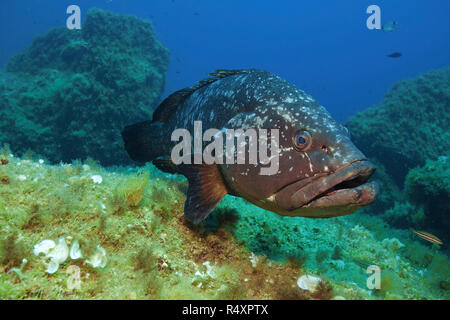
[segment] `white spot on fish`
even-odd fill
[[[309,156],[307,156],[309,155],[305,153],[305,156],[308,158],[310,171],[313,172],[313,169],[312,162]]]

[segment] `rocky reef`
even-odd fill
[[[52,165],[39,158],[17,158],[6,147],[0,154],[0,299],[273,299],[450,299],[448,281],[450,262],[446,255],[409,232],[389,227],[381,218],[358,213],[333,219],[314,219],[282,217],[254,206],[239,198],[227,196],[215,211],[201,224],[194,226],[182,217],[187,181],[182,177],[163,174],[151,165],[141,169],[122,167],[105,169],[92,160],[68,164]],[[367,288],[367,267],[375,265],[381,269],[381,288]]]
[[[69,30],[64,27],[52,29],[45,35],[36,38],[30,47],[11,58],[4,71],[0,72],[0,144],[9,143],[14,153],[23,154],[29,151],[37,153],[52,162],[70,162],[76,159],[94,158],[104,165],[123,164],[129,161],[121,143],[120,132],[125,125],[151,117],[153,107],[158,103],[165,83],[165,76],[169,61],[169,52],[157,39],[151,24],[135,17],[116,14],[96,9],[90,9],[81,30]]]
[[[442,156],[435,160],[427,160],[426,164],[422,167],[418,167],[411,170],[406,177],[405,186],[405,192],[409,201],[423,211],[423,217],[420,223],[428,227],[445,231],[450,230],[450,223],[447,219],[450,211],[450,159],[446,156]]]
[[[436,233],[448,243],[450,239],[448,235],[449,225],[445,215],[450,212],[449,199],[449,180],[450,132],[450,66],[439,70],[431,71],[412,79],[402,81],[394,85],[381,103],[351,117],[346,124],[356,145],[378,166],[375,177],[381,184],[381,193],[377,201],[364,211],[374,214],[382,215],[386,221],[397,227],[405,228],[414,227],[426,228]]]
[[[435,160],[440,156],[448,155],[450,148],[450,115],[448,111],[450,107],[450,66],[439,70],[431,71],[415,78],[402,81],[394,85],[381,103],[355,115],[347,121],[346,126],[350,131],[352,139],[355,143],[368,157],[378,160],[383,166],[387,173],[397,185],[403,186],[404,180],[409,170],[415,167],[424,165],[427,159]]]

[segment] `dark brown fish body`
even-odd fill
[[[377,185],[366,181],[376,169],[351,142],[347,130],[333,119],[325,109],[310,96],[292,84],[269,72],[260,70],[243,70],[239,71],[221,71],[215,74],[215,78],[207,79],[192,89],[183,89],[169,96],[154,113],[153,120],[127,127],[122,133],[127,151],[133,159],[141,162],[152,161],[162,170],[185,175],[190,182],[185,207],[185,216],[195,224],[205,218],[227,193],[241,197],[261,207],[282,215],[313,217],[329,217],[348,214],[373,201],[377,191]],[[175,143],[171,141],[170,135],[176,128],[185,128],[194,135],[194,121],[202,121],[203,130],[216,128],[224,132],[228,129],[255,129],[259,138],[262,130],[279,129],[278,168],[270,175],[261,174],[261,168],[267,168],[268,164],[182,164],[175,167],[162,158],[167,159]]]

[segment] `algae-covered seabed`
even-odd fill
[[[71,164],[49,165],[40,159],[15,157],[5,148],[2,152],[0,168],[0,298],[5,299],[329,299],[334,298],[357,299],[448,299],[449,260],[439,249],[417,238],[407,231],[390,229],[379,218],[358,213],[349,216],[329,219],[314,219],[280,217],[249,204],[241,199],[228,196],[206,221],[197,226],[190,225],[183,217],[183,208],[187,183],[183,178],[165,175],[150,165],[139,170],[132,168],[103,168],[93,161],[75,162]],[[107,263],[104,268],[94,268],[83,259],[73,260],[69,257],[54,274],[48,274],[42,257],[33,255],[33,247],[44,239],[56,240],[63,236],[69,244],[77,240],[85,258],[99,245],[106,250]],[[381,268],[381,290],[369,290],[366,285],[366,267],[373,264]],[[323,279],[322,285],[314,292],[301,290],[297,285],[297,279],[306,273]],[[68,283],[74,265],[80,269],[80,288],[71,289]]]

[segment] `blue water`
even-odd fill
[[[96,7],[120,13],[132,14],[153,21],[159,40],[173,53],[164,95],[189,85],[205,77],[206,73],[218,68],[261,68],[269,70],[289,80],[312,95],[331,112],[337,120],[343,121],[351,115],[380,101],[392,84],[402,79],[450,64],[450,29],[448,19],[450,1],[435,0],[387,1],[300,1],[296,0],[284,1],[266,0],[262,1],[160,0],[141,1],[133,0],[104,0],[100,1],[76,0],[2,0],[0,16],[0,65],[4,66],[12,55],[29,45],[36,35],[43,34],[52,27],[65,25],[67,5],[74,4],[80,6],[83,18],[89,8]],[[400,29],[390,33],[366,29],[366,8],[372,4],[380,5],[382,23],[395,19],[400,25]],[[403,53],[402,58],[394,59],[385,56],[396,51]]]

